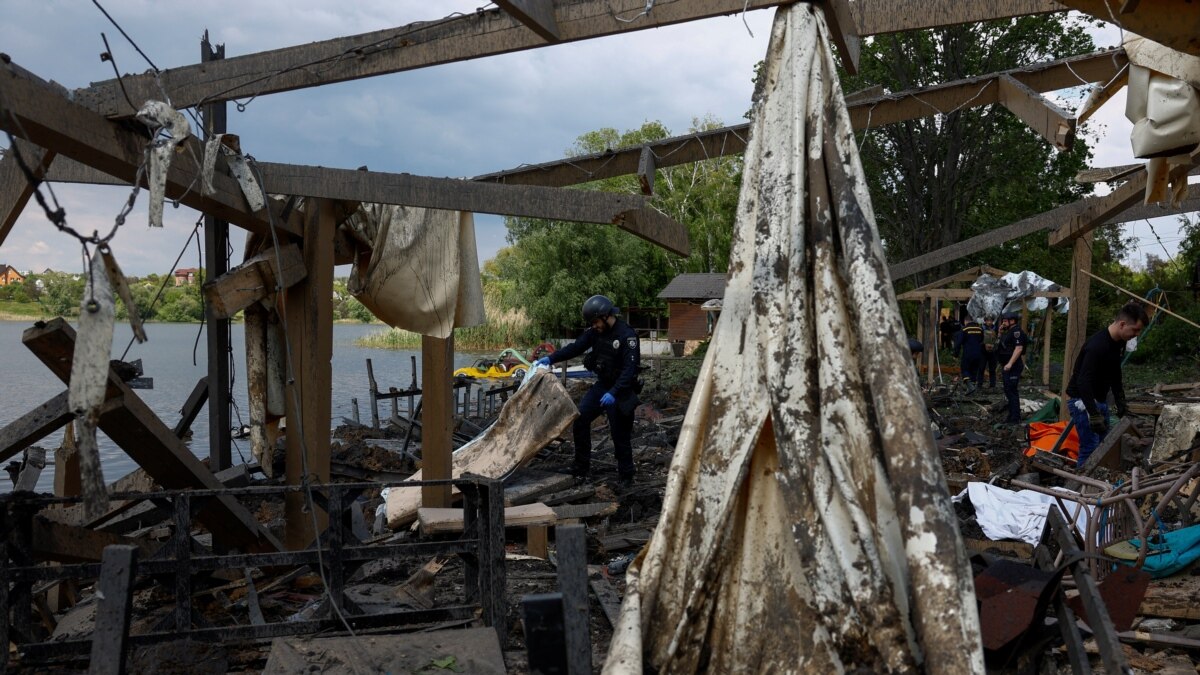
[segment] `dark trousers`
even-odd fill
[[[620,401],[615,405],[607,409],[600,405],[600,398],[610,389],[610,385],[596,383],[585,393],[578,406],[580,416],[573,422],[573,431],[575,450],[573,473],[579,476],[587,475],[590,470],[591,448],[591,425],[600,414],[607,414],[619,476],[624,477],[632,477],[635,471],[633,462],[631,437],[634,418],[633,414],[636,401]]]
[[[1018,359],[1011,369],[1003,372],[1003,388],[1007,401],[1007,405],[1008,413],[1006,421],[1010,423],[1020,423],[1020,406],[1018,388],[1020,377],[1024,369],[1024,363],[1022,359]]]
[[[968,380],[972,381],[978,386],[982,386],[983,362],[983,358],[982,353],[967,353],[965,352],[962,357],[960,363],[961,376],[964,381]]]
[[[1075,426],[1079,441],[1079,452],[1076,465],[1082,467],[1101,442],[1104,436],[1092,429],[1086,407],[1081,411],[1075,404],[1080,399],[1070,398],[1068,402],[1068,408],[1071,419]],[[1106,403],[1096,403],[1097,408],[1107,421],[1109,409]]]
[[[996,372],[998,364],[995,351],[985,350],[983,353],[983,370],[988,374],[989,385],[994,387],[996,380]],[[982,380],[982,371],[980,380]]]

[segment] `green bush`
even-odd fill
[[[1139,339],[1137,350],[1130,355],[1129,362],[1138,364],[1149,363],[1163,364],[1168,363],[1190,363],[1194,365],[1200,364],[1200,329],[1171,316],[1162,314],[1152,327]],[[1172,311],[1200,325],[1200,304],[1191,303],[1187,305],[1172,308]]]

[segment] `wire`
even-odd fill
[[[641,18],[649,15],[653,8],[656,0],[646,0],[646,5],[639,13],[628,19],[622,17],[610,11],[611,16],[616,20],[622,23],[633,23]]]
[[[172,265],[170,271],[165,275],[157,293],[147,308],[147,317],[149,312],[161,297],[165,289],[167,282],[172,279],[174,272],[183,256],[186,252],[191,242],[191,238],[196,236],[203,221],[204,216],[202,214],[197,221],[189,237],[185,242],[179,254]],[[129,351],[135,340],[132,336],[130,341],[123,352],[119,360],[124,361]],[[127,308],[128,311],[133,311],[133,308]]]
[[[92,0],[93,3],[109,21],[147,62],[157,73],[159,69],[148,56],[105,9],[97,0]]]
[[[1166,247],[1162,239],[1158,234],[1152,222],[1148,219],[1144,219],[1144,221],[1149,227],[1154,237],[1167,255],[1168,259],[1172,264],[1175,262],[1173,257]]]

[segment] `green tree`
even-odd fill
[[[548,331],[579,326],[579,307],[586,298],[595,293],[609,294],[620,307],[658,307],[657,294],[674,275],[683,272],[722,272],[727,269],[742,161],[739,155],[660,169],[656,174],[654,207],[687,226],[693,250],[688,258],[676,256],[612,227],[523,218],[506,218],[510,247],[501,250],[483,269],[484,288],[502,307],[521,308],[532,321]],[[668,129],[659,122],[647,122],[637,129],[621,133],[610,127],[582,134],[567,155],[575,156],[631,147],[672,136]],[[641,193],[636,176],[624,176],[591,183],[584,188],[629,193]],[[709,118],[694,120],[692,132],[720,128],[720,121]]]
[[[1092,187],[1073,182],[1073,175],[1086,165],[1091,153],[1084,138],[1077,139],[1072,150],[1060,153],[1001,105],[958,109],[860,132],[861,156],[868,178],[877,221],[890,261],[901,261],[1084,197]],[[1094,45],[1081,22],[1058,15],[1043,15],[935,30],[879,36],[863,45],[860,75],[843,79],[846,92],[881,84],[888,91],[900,91],[1015,68],[1032,63],[1093,51]],[[982,263],[1017,271],[1027,269],[1063,282],[1070,267],[1070,256],[1047,250],[1044,232],[942,266],[916,277],[918,284]],[[1100,234],[1115,254],[1122,244],[1108,232]]]

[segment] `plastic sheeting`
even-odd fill
[[[1059,504],[1059,500],[1052,496],[1031,490],[1013,491],[980,482],[971,482],[957,499],[967,495],[975,511],[975,517],[984,534],[991,540],[1017,539],[1036,546],[1044,528],[1050,506]],[[1087,531],[1087,509],[1069,499],[1063,499],[1067,509],[1067,518],[1074,518],[1080,532]],[[1074,492],[1063,490],[1064,494],[1076,496]]]
[[[1018,273],[1010,273],[1000,277],[983,274],[972,284],[971,289],[975,293],[967,304],[967,312],[978,321],[982,321],[985,317],[998,317],[1005,312],[1020,311],[1023,305],[1031,311],[1041,311],[1050,306],[1050,299],[1042,297],[1029,297],[1036,292],[1055,291],[1063,290],[1060,285],[1028,270]],[[1064,298],[1055,298],[1059,301],[1056,306],[1058,313],[1066,313],[1069,308],[1069,301]]]
[[[468,213],[392,205],[364,204],[346,221],[356,238],[373,243],[369,261],[357,260],[348,282],[348,290],[377,317],[394,327],[439,338],[449,337],[454,328],[483,324],[485,317],[472,214]]]
[[[604,673],[640,673],[645,663],[660,672],[878,672],[983,673],[983,660],[972,582],[906,342],[819,6],[799,3],[778,9],[748,145],[724,307],[692,396],[669,474],[662,516],[652,538],[628,572],[626,594]]]

